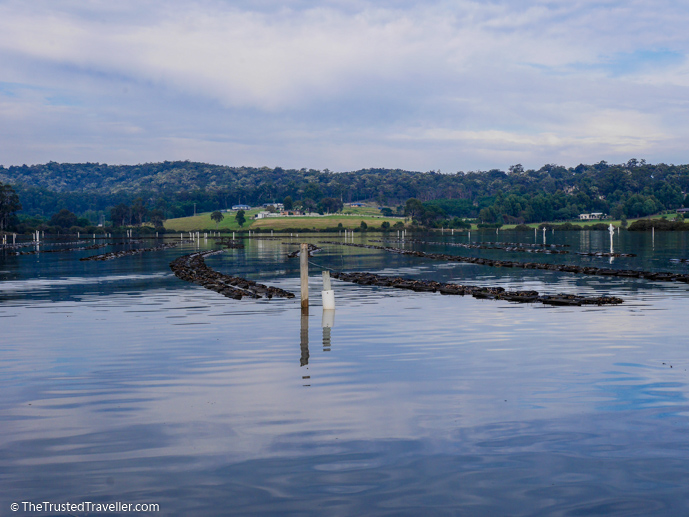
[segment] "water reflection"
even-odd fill
[[[231,300],[173,277],[167,263],[190,246],[177,252],[89,265],[54,257],[4,257],[0,327],[0,465],[3,488],[0,507],[35,497],[64,500],[87,496],[95,500],[160,501],[166,515],[323,515],[323,507],[334,515],[685,515],[689,506],[689,453],[686,431],[689,426],[689,369],[684,322],[689,305],[687,285],[528,271],[503,271],[475,266],[453,266],[369,250],[326,248],[314,261],[342,269],[555,292],[611,293],[625,297],[625,304],[611,308],[545,308],[333,282],[338,294],[337,347],[332,346],[335,312],[319,313],[324,354],[309,355],[309,314],[298,314],[298,300]],[[209,258],[218,269],[298,292],[298,265],[285,260],[281,242],[265,241],[262,252],[253,238],[250,247]],[[685,237],[658,234],[654,253],[650,237],[620,233],[619,249],[641,253],[638,261],[618,260],[659,269],[668,258],[688,256]],[[602,231],[590,238],[558,231],[548,240],[604,250],[609,237]],[[309,369],[316,363],[320,374],[313,385]],[[520,239],[501,231],[499,237],[512,242]],[[299,326],[299,366],[295,342]]]
[[[305,310],[301,309],[300,328],[300,350],[301,348],[300,366],[307,366],[309,361],[309,319],[308,308]]]
[[[323,339],[323,351],[331,352],[331,330],[334,326],[335,316],[335,310],[331,309],[324,309],[322,317]]]

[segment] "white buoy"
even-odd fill
[[[334,291],[332,290],[329,271],[326,270],[322,272],[323,282],[322,298],[323,310],[335,310],[335,304]]]

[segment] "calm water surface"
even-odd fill
[[[115,249],[20,256],[0,254],[0,515],[8,515],[13,501],[160,503],[162,515],[689,515],[689,353],[687,349],[688,285],[450,263],[331,245],[313,257],[310,316],[301,318],[298,300],[232,300],[175,278],[167,264],[179,255],[214,246],[202,240],[197,244],[104,262],[78,262],[79,257]],[[560,308],[354,285],[333,280],[337,306],[332,328],[324,329],[320,297],[320,270],[315,264],[346,271],[365,271],[470,284],[593,295],[612,294],[626,300],[621,306]],[[541,255],[413,244],[405,247],[469,256],[686,272],[689,267],[669,260],[689,257],[688,235],[682,233],[649,235],[626,233],[614,237],[615,250],[637,253],[639,257],[614,260],[563,255]],[[247,247],[207,258],[208,266],[299,293],[299,259],[286,259],[287,239],[247,241]],[[571,245],[571,251],[609,251],[607,232],[561,233],[547,234],[547,241]],[[472,241],[535,242],[532,233],[472,234]],[[433,241],[468,242],[466,234],[422,236]],[[311,236],[307,242],[338,238]]]

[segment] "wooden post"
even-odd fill
[[[300,249],[300,262],[301,284],[301,305],[302,311],[308,311],[309,302],[308,299],[309,295],[308,290],[308,244],[302,242]]]

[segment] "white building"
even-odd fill
[[[582,220],[599,220],[604,218],[602,213],[590,213],[588,214],[579,214],[579,219]]]

